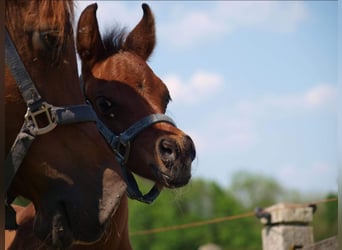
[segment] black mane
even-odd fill
[[[102,41],[105,49],[105,56],[106,58],[115,54],[122,50],[127,35],[126,28],[121,28],[115,27],[114,29],[108,30],[104,33]]]

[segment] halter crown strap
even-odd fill
[[[5,59],[6,63],[10,70],[16,82],[24,100],[28,106],[32,106],[36,103],[41,101],[41,97],[36,89],[30,76],[26,70],[24,65],[10,37],[7,27],[5,30]],[[34,137],[26,128],[26,124],[24,124],[19,133],[12,147],[10,152],[7,157],[5,163],[6,168],[5,169],[5,191],[7,192],[14,176],[22,162],[23,159],[34,138]]]
[[[40,106],[42,99],[32,80],[19,56],[19,55],[6,27],[5,38],[5,57],[6,63],[12,73],[15,80],[25,102],[26,102],[28,107],[32,110],[36,110]]]

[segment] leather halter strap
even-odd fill
[[[26,155],[33,141],[37,135],[48,133],[58,125],[82,122],[97,121],[97,117],[96,114],[90,105],[85,104],[57,107],[50,104],[43,100],[34,84],[21,59],[9,34],[8,30],[6,28],[5,37],[5,60],[8,67],[15,80],[23,98],[27,106],[24,123],[19,133],[16,138],[14,143],[5,161],[5,189],[6,195],[5,199],[6,213],[6,229],[15,229],[17,225],[15,221],[15,211],[10,206],[11,201],[8,201],[7,194],[14,177]],[[43,127],[39,127],[36,117],[45,115],[49,124]]]
[[[131,143],[138,134],[146,128],[156,123],[166,122],[174,126],[176,126],[173,120],[169,117],[163,114],[152,114],[145,117],[135,123],[122,133],[118,135],[114,133],[100,120],[98,120],[97,125],[99,130],[116,155],[116,158],[120,165],[123,177],[127,185],[127,193],[130,198],[149,204],[153,202],[157,198],[160,193],[159,187],[155,184],[145,196],[140,190],[134,176],[126,166],[126,164],[130,154],[130,149]]]

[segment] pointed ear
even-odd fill
[[[155,35],[155,27],[154,18],[151,9],[146,3],[142,4],[143,12],[144,13],[142,18],[135,28],[130,32],[126,39],[124,46],[124,50],[132,51],[141,57],[145,60],[150,56],[154,48],[156,40]]]
[[[78,53],[82,61],[82,66],[90,67],[88,68],[91,69],[95,63],[99,60],[104,53],[105,49],[104,48],[99,30],[97,19],[96,17],[97,5],[98,4],[94,3],[85,8],[80,17],[78,22],[77,29],[77,35],[76,44]]]

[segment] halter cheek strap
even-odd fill
[[[52,105],[43,100],[35,86],[23,63],[6,28],[5,37],[5,60],[8,67],[16,82],[22,96],[27,106],[27,111],[24,118],[24,123],[11,148],[5,161],[5,185],[4,189],[6,193],[5,201],[6,213],[6,229],[16,229],[15,213],[14,209],[10,206],[7,196],[8,191],[16,173],[23,161],[30,147],[36,136],[50,132],[58,125],[82,122],[97,121],[97,117],[96,114],[90,105],[84,104],[68,106],[58,107]],[[37,117],[45,116],[48,124],[42,127],[38,126]]]

